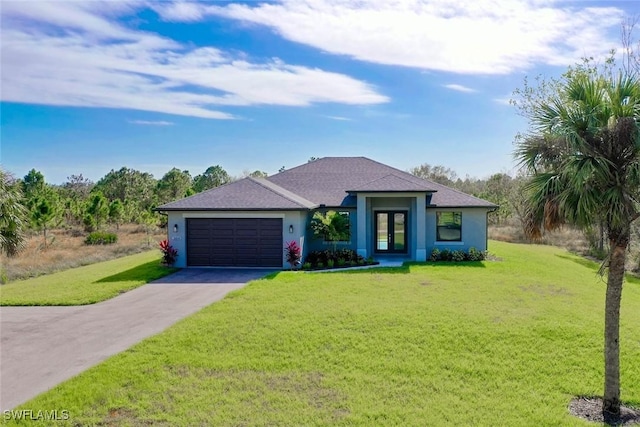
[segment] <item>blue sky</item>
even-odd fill
[[[235,177],[256,169],[274,174],[281,166],[295,167],[313,156],[365,156],[404,170],[425,163],[445,165],[462,176],[485,177],[494,172],[513,172],[513,138],[517,132],[526,130],[526,123],[507,102],[515,88],[520,87],[525,76],[557,76],[583,56],[602,58],[611,48],[619,48],[621,22],[640,13],[640,1],[464,0],[459,1],[305,0],[259,2],[0,1],[1,27],[1,166],[22,178],[32,167],[42,172],[49,183],[63,183],[70,174],[82,174],[95,182],[111,170],[125,166],[153,173],[157,179],[173,167],[189,170],[193,176],[218,163]]]

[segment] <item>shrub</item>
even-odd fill
[[[479,250],[473,247],[471,247],[468,253],[468,257],[469,261],[480,261],[485,260],[486,256],[485,252]]]
[[[343,259],[347,263],[353,261],[357,263],[362,257],[357,255],[357,252],[351,249],[340,249],[335,251],[327,250],[317,251],[313,251],[308,254],[303,262],[308,262],[313,265],[317,265],[320,261],[326,266],[331,259],[336,265],[339,259]]]
[[[342,258],[338,258],[337,263],[338,266],[340,267],[344,267],[346,264],[346,260]]]
[[[455,250],[451,252],[451,260],[455,262],[460,262],[465,261],[465,252],[461,250]]]
[[[307,262],[302,265],[302,269],[306,270],[310,270],[312,268],[312,264],[308,262]]]
[[[486,252],[481,251],[473,247],[471,247],[468,252],[461,250],[454,250],[452,251],[444,248],[441,252],[439,249],[435,248],[432,250],[428,261],[452,261],[456,262],[467,261],[482,261],[486,259]]]
[[[85,240],[85,244],[90,245],[99,245],[112,244],[117,242],[118,238],[115,233],[101,232],[91,232]]]
[[[178,251],[170,245],[168,240],[165,239],[159,243],[160,249],[162,253],[163,257],[163,264],[168,266],[172,266],[175,262],[178,254]]]
[[[322,269],[324,268],[324,263],[320,262],[319,261],[316,265],[317,268]]]
[[[335,261],[332,259],[331,259],[327,261],[327,267],[329,268],[333,268],[335,264]]]

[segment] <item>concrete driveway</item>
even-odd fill
[[[247,282],[264,276],[274,270],[242,269],[220,269],[188,268],[109,300],[92,305],[67,307],[0,307],[0,410],[11,409],[111,356],[124,350],[145,338],[157,334],[181,319],[222,298],[229,292],[243,286]],[[35,410],[52,408],[27,408]]]

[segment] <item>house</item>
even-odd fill
[[[498,207],[494,204],[434,182],[429,181],[364,157],[325,157],[265,178],[245,178],[156,208],[168,215],[168,240],[178,252],[176,265],[180,267],[197,266],[286,267],[284,249],[285,243],[294,240],[301,244],[304,256],[312,250],[332,248],[329,243],[314,238],[308,228],[314,212],[333,210],[349,217],[351,235],[350,240],[338,243],[339,248],[351,248],[364,257],[396,257],[408,260],[425,261],[433,248],[467,250],[472,247],[485,251],[487,247],[487,214]]]

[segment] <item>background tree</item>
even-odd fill
[[[0,169],[0,251],[4,253],[8,256],[16,256],[23,247],[25,238],[24,233],[27,211],[22,202],[23,195],[19,183],[14,179],[12,175]]]
[[[203,174],[195,176],[193,186],[196,193],[202,192],[225,184],[231,182],[231,177],[221,166],[217,165],[215,166],[209,166]]]
[[[183,198],[192,192],[193,179],[187,170],[181,171],[174,167],[159,180],[157,186],[158,202],[161,204]]]
[[[22,183],[24,203],[28,211],[28,216],[31,227],[36,229],[42,231],[44,240],[44,247],[47,248],[47,233],[50,228],[54,227],[59,223],[61,210],[59,207],[59,197],[57,191],[46,183],[44,176],[41,172],[31,169],[23,179]]]
[[[88,179],[84,178],[82,174],[67,176],[67,181],[59,188],[59,192],[64,211],[65,222],[69,225],[81,224],[87,200],[91,190],[94,186],[93,182]]]
[[[111,223],[116,225],[116,228],[118,231],[124,217],[124,206],[120,200],[116,199],[109,204],[108,213],[108,219]]]
[[[445,185],[449,186],[453,186],[455,182],[458,178],[456,173],[449,168],[439,165],[433,166],[427,163],[423,163],[422,165],[409,169],[409,173],[421,178]]]
[[[155,198],[157,183],[152,174],[131,169],[123,166],[119,171],[112,170],[96,183],[92,191],[96,192],[100,192],[109,200],[119,199],[122,203],[135,202],[137,207],[140,211],[152,209],[156,202]]]
[[[31,169],[23,179],[22,184],[22,190],[24,198],[28,201],[36,198],[45,190],[46,186],[45,178],[41,172]]]
[[[584,228],[603,220],[610,247],[609,260],[602,266],[608,268],[605,308],[605,327],[604,342],[605,374],[603,404],[603,414],[608,423],[620,418],[620,403],[619,317],[627,249],[629,245],[631,224],[639,215],[637,201],[640,197],[640,130],[638,124],[640,117],[640,82],[636,75],[612,74],[609,68],[599,69],[586,65],[571,68],[561,80],[550,85],[554,90],[536,94],[528,90],[529,98],[520,98],[522,111],[531,122],[531,133],[520,137],[517,141],[516,157],[533,175],[528,187],[531,203],[538,218],[537,226],[552,229],[566,221]]]
[[[268,173],[263,171],[258,170],[254,170],[256,171],[250,172],[246,171],[242,174],[246,177],[260,178],[264,178],[268,177]]]
[[[37,229],[43,231],[44,247],[47,248],[47,231],[51,228],[55,227],[58,223],[58,199],[56,194],[52,191],[43,191],[32,202],[30,211],[32,224]]]
[[[109,202],[105,196],[100,192],[94,192],[89,199],[86,210],[87,214],[92,220],[86,219],[85,224],[87,226],[87,230],[92,229],[100,229],[109,216]]]
[[[512,177],[505,173],[497,173],[490,176],[487,180],[483,182],[482,188],[476,196],[499,205],[499,208],[489,216],[489,222],[499,225],[512,217],[513,211],[511,195],[514,182]]]

